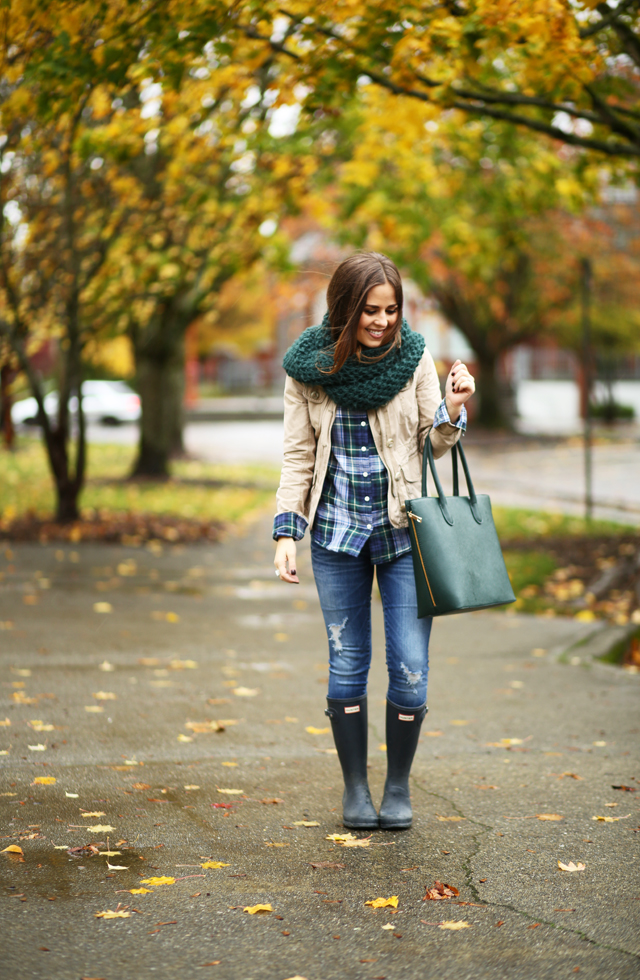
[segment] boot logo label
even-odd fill
[[[415,715],[398,714],[398,719],[402,721],[414,721],[415,717]]]
[[[347,714],[355,713],[359,713],[361,709],[360,705],[356,704],[356,705],[349,706],[345,706],[344,711]]]

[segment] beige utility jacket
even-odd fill
[[[430,431],[435,458],[441,457],[459,438],[462,431],[448,422],[432,430],[434,416],[442,397],[434,361],[426,349],[413,375],[402,390],[388,404],[367,413],[377,451],[385,466],[388,476],[388,512],[391,525],[395,527],[407,526],[404,500],[421,497],[422,453],[426,438]],[[321,386],[306,386],[287,376],[284,395],[285,409],[284,457],[280,484],[276,498],[277,513],[296,512],[312,526],[322,491],[331,453],[331,432],[337,407]]]

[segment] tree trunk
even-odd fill
[[[6,364],[0,368],[0,421],[2,432],[2,438],[6,449],[11,450],[15,449],[15,429],[12,420],[11,412],[12,406],[12,399],[10,390],[10,386],[15,376],[15,371]]]
[[[59,429],[43,433],[50,468],[53,477],[56,496],[56,523],[65,524],[79,520],[80,516],[78,505],[79,496],[84,480],[84,464],[79,479],[77,475],[71,476],[69,461],[69,448],[65,433]]]
[[[72,523],[80,519],[80,514],[78,506],[79,491],[74,481],[66,481],[60,482],[56,481],[56,523],[63,524]]]
[[[177,338],[172,350],[164,349],[161,353],[136,350],[137,381],[142,410],[138,455],[132,473],[132,477],[141,476],[166,478],[169,474],[168,464],[171,456],[182,451],[182,431],[184,419],[183,401],[184,387],[184,337]]]
[[[481,355],[476,351],[477,362],[479,370],[479,376],[477,380],[478,410],[475,420],[479,426],[492,429],[512,427],[512,421],[505,411],[509,401],[508,392],[503,391],[503,385],[498,378],[497,371],[498,357],[494,354],[485,352]]]

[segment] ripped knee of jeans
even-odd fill
[[[348,621],[348,617],[346,616],[340,624],[328,624],[329,640],[333,647],[334,652],[338,654],[342,653],[343,647],[341,636],[343,631]]]
[[[423,678],[423,671],[411,671],[402,661],[400,666],[407,684],[411,688],[412,693],[417,694],[417,686]]]

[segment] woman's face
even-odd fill
[[[367,302],[361,315],[356,334],[358,342],[363,346],[369,348],[377,348],[389,343],[394,332],[398,319],[399,311],[394,288],[388,282],[374,287],[367,293]]]

